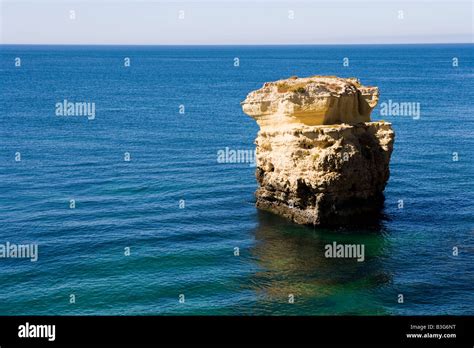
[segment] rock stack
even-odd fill
[[[389,122],[370,122],[370,114],[378,101],[378,87],[365,87],[355,78],[342,78],[327,76],[314,76],[307,78],[292,77],[288,79],[265,83],[261,89],[251,92],[242,103],[243,111],[255,119],[260,127],[256,142],[256,174],[259,187],[256,193],[256,207],[284,216],[299,224],[322,225],[339,225],[378,212],[383,201],[383,192],[389,176],[389,163],[394,141],[394,133]]]

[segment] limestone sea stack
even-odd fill
[[[349,223],[361,218],[369,218],[378,212],[383,202],[383,192],[389,176],[389,163],[393,147],[394,135],[390,122],[370,122],[370,113],[378,102],[379,92],[377,87],[364,86],[355,78],[341,78],[330,76],[315,76],[306,78],[291,77],[287,79],[265,83],[261,89],[251,92],[241,104],[244,112],[254,118],[260,127],[256,141],[256,175],[259,187],[256,192],[256,207],[284,216],[299,224],[322,225],[336,225]]]

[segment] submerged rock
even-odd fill
[[[362,86],[358,80],[353,78],[347,79],[332,77],[315,76],[308,78],[291,78],[274,82],[265,83],[261,89],[250,93],[242,104],[243,110],[257,121],[260,127],[256,142],[256,174],[259,187],[256,193],[257,207],[284,216],[299,224],[328,225],[345,224],[353,219],[376,214],[383,202],[383,191],[389,176],[389,162],[393,147],[394,133],[389,122],[370,122],[370,114],[378,100],[378,88]]]

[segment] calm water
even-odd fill
[[[0,259],[0,315],[29,314],[207,314],[221,315],[446,314],[474,314],[474,114],[474,63],[472,45],[425,45],[419,46],[183,47],[93,47],[1,46],[0,171],[0,243],[39,243],[39,258],[36,263],[26,259]],[[360,78],[364,84],[380,86],[382,101],[421,103],[420,120],[407,116],[381,116],[378,106],[372,117],[393,122],[396,138],[384,211],[386,218],[373,226],[330,230],[297,226],[254,207],[255,168],[246,163],[217,164],[217,152],[222,149],[253,149],[258,126],[242,112],[239,104],[248,92],[261,87],[264,82],[295,75],[306,76],[318,74]],[[324,259],[324,245],[333,242],[366,244],[366,261]],[[55,104],[64,100],[96,102],[96,118],[55,116]],[[131,67],[123,68],[123,57],[131,57]],[[22,68],[14,68],[14,57],[21,57]],[[342,67],[343,57],[350,58],[350,67]],[[397,294],[404,294],[405,304],[397,303]],[[459,58],[459,68],[452,67],[452,57]],[[76,199],[76,209],[69,209],[69,199]],[[288,304],[288,294],[295,294],[295,304]],[[131,162],[124,162],[124,152],[131,153]],[[69,304],[70,294],[76,294],[76,304]],[[459,256],[453,256],[452,247],[459,246]],[[179,303],[178,294],[185,294],[185,304]],[[234,67],[234,57],[240,57],[240,67]],[[21,152],[21,162],[15,162],[15,152]],[[179,105],[185,105],[185,114],[179,114]],[[130,247],[131,256],[124,256],[125,247]],[[240,248],[240,256],[234,256],[235,247]],[[459,160],[453,162],[453,152],[457,152]]]

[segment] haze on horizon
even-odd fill
[[[251,45],[268,44],[388,44],[411,43],[473,43],[473,4],[471,0],[424,0],[404,1],[382,0],[318,0],[314,1],[304,0],[187,0],[183,1],[147,0],[0,0],[0,44],[89,44],[178,45],[247,44]]]

